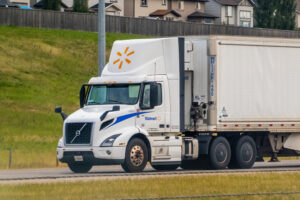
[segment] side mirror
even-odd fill
[[[59,115],[62,111],[62,107],[56,107],[54,111],[56,112],[54,113],[59,113]]]
[[[150,86],[150,107],[153,108],[158,105],[158,84],[156,83],[151,83]]]
[[[54,112],[60,114],[63,120],[64,121],[68,116],[63,112],[62,111],[62,107],[56,107],[54,111],[56,111]]]
[[[119,111],[120,110],[120,106],[113,106],[112,111]]]
[[[80,90],[80,108],[82,108],[83,107],[85,103],[85,99],[86,93],[85,86],[83,85]]]

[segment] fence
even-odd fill
[[[122,33],[148,35],[155,36],[168,36],[201,35],[231,35],[252,36],[273,37],[296,38],[300,38],[300,31],[275,30],[269,29],[249,28],[221,25],[215,25],[201,24],[189,22],[183,22],[169,21],[134,18],[115,16],[106,16],[106,32]],[[0,8],[0,25],[8,25],[32,27],[58,29],[65,29],[89,31],[94,32],[98,32],[97,14],[83,13],[77,13],[61,12],[41,10],[26,10],[11,8]]]

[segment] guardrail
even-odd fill
[[[122,33],[148,35],[155,36],[175,36],[198,35],[230,35],[249,36],[272,37],[295,38],[300,38],[300,31],[276,30],[271,29],[251,28],[238,27],[234,26],[201,24],[192,22],[186,22],[170,21],[135,18],[115,16],[106,15],[106,32]],[[63,12],[44,10],[26,10],[11,8],[0,8],[0,25],[7,25],[31,27],[59,29],[66,29],[87,31],[94,32],[98,32],[97,15],[98,14],[82,13]]]

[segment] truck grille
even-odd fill
[[[65,136],[66,144],[91,144],[91,140],[92,124],[94,123],[67,123],[65,127]]]

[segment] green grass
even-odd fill
[[[97,75],[97,34],[85,32],[77,31],[56,30],[0,26],[0,158],[0,168],[8,168],[9,147],[13,147],[12,162],[12,168],[37,167],[54,167],[56,163],[55,157],[56,153],[55,151],[58,139],[62,136],[62,120],[60,116],[54,113],[54,107],[59,105],[63,106],[63,110],[68,114],[79,108],[78,94],[81,84],[88,82],[89,78]],[[109,34],[107,36],[107,57],[115,39],[121,40],[126,39],[140,38],[144,36],[121,34]]]
[[[136,179],[120,179],[85,182],[77,182],[42,184],[5,185],[1,185],[0,190],[0,194],[1,200],[7,200],[20,199],[24,200],[28,199],[32,200],[39,199],[66,199],[78,200],[81,199],[106,199],[129,198],[163,197],[174,196],[193,196],[207,194],[225,194],[248,193],[275,192],[284,192],[299,191],[300,179],[300,173],[259,173],[255,174],[231,175],[208,175],[186,176],[158,178]],[[300,195],[273,195],[271,196],[256,196],[233,198],[234,197],[218,198],[219,199],[299,199]]]

